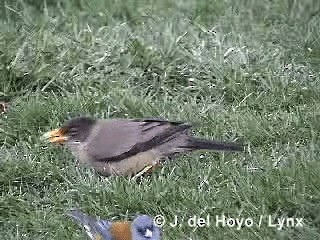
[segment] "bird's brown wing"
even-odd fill
[[[86,146],[88,155],[97,161],[107,162],[114,161],[119,161],[149,150],[167,142],[174,138],[176,133],[186,131],[192,126],[182,122],[171,122],[163,120],[153,119],[130,120],[120,119],[114,119],[116,120],[103,121],[99,121],[89,137]]]

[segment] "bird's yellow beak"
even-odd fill
[[[42,135],[41,139],[44,140],[46,140],[52,143],[54,143],[63,144],[67,139],[67,138],[63,133],[61,129],[62,128],[58,128],[48,132]]]

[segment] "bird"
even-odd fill
[[[88,236],[91,240],[160,240],[160,228],[154,224],[153,218],[147,215],[139,215],[134,218],[132,222],[126,221],[111,222],[111,221],[99,219],[95,217],[88,216],[77,209],[72,209],[67,212],[67,215],[76,221],[85,228],[86,232]]]
[[[97,119],[85,116],[80,116],[65,121],[62,127],[49,131],[42,135],[41,139],[48,141],[54,144],[60,144],[66,146],[80,163],[95,170],[99,174],[106,177],[115,175],[122,176],[133,176],[142,175],[155,169],[163,159],[172,158],[177,154],[184,153],[196,150],[223,151],[243,151],[243,145],[231,142],[221,142],[201,138],[191,135],[191,124],[186,122],[178,121],[171,121],[155,118],[133,119]]]

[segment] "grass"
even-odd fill
[[[0,3],[0,98],[10,102],[9,112],[0,118],[0,224],[1,239],[86,239],[85,232],[64,215],[67,209],[77,207],[90,214],[113,220],[128,219],[141,212],[154,216],[161,214],[169,221],[176,215],[185,220],[183,226],[174,228],[166,224],[161,231],[164,239],[320,239],[320,157],[320,72],[319,1],[269,1],[265,0],[223,1],[188,0],[142,1],[50,1],[14,0]],[[249,145],[245,153],[196,153],[178,158],[139,183],[131,179],[120,177],[105,179],[82,167],[76,167],[72,155],[67,151],[41,142],[39,136],[44,132],[61,124],[66,118],[80,113],[101,118],[131,118],[157,116],[174,120],[183,120],[193,122],[195,134],[210,138],[241,141]],[[251,218],[255,224],[251,227],[215,227],[215,217],[223,214],[232,218]],[[286,227],[280,231],[268,225],[267,218],[270,214],[274,218],[303,218],[304,227]],[[206,217],[208,213],[211,217],[210,227],[189,227],[185,222],[191,215]],[[257,226],[261,215],[263,219],[261,226]]]

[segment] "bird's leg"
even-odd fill
[[[150,173],[155,166],[151,165],[147,165],[146,167],[135,175],[134,178],[137,178],[142,176],[146,174],[146,173]]]

